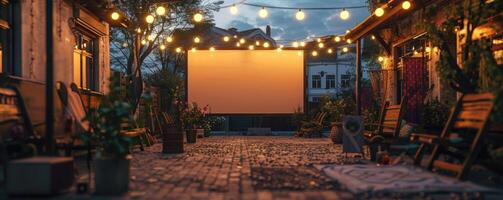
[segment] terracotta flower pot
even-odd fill
[[[101,158],[95,158],[95,193],[98,195],[119,195],[123,194],[127,192],[129,188],[130,170],[130,165],[131,157],[130,155],[125,158],[115,158],[111,157]]]

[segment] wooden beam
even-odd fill
[[[361,78],[362,74],[361,63],[361,39],[357,39],[356,42],[356,72],[355,89],[356,109],[356,115],[361,115]]]
[[[399,6],[395,6],[390,9],[389,10],[389,6],[383,6],[385,10],[384,16],[378,17],[373,14],[370,16],[364,21],[355,27],[351,32],[346,35],[346,39],[350,39],[356,41],[356,40],[361,38],[371,32],[376,28],[390,19],[401,11],[404,10]]]
[[[389,44],[379,35],[381,34],[375,33],[374,36],[376,39],[384,49],[385,50],[387,55],[391,55],[391,48]]]
[[[0,0],[0,4],[5,5],[9,4],[9,0]]]

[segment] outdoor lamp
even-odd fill
[[[264,18],[266,18],[268,15],[268,11],[264,8],[266,7],[261,7],[263,8],[259,11],[258,15],[259,13],[259,17]]]
[[[229,40],[229,37],[227,36],[226,36],[222,39],[226,42],[230,41]]]
[[[173,42],[173,38],[170,36],[169,35],[166,39],[168,43],[169,43]]]
[[[299,47],[299,43],[298,42],[294,42],[293,41],[292,46],[295,48]]]
[[[346,41],[349,45],[350,44],[352,43],[351,39],[347,39]]]
[[[203,15],[200,13],[196,13],[193,17],[194,21],[197,22],[201,22],[203,19]]]
[[[242,44],[246,43],[245,42],[245,39],[241,38],[239,42]]]
[[[180,53],[182,49],[179,47],[177,47],[175,51],[178,53]]]
[[[166,48],[167,47],[163,44],[161,45],[160,46],[160,50],[165,50]]]
[[[403,4],[401,5],[404,10],[408,10],[411,6],[411,2],[409,1],[405,1],[401,3]]]
[[[316,57],[318,54],[318,52],[317,51],[313,51],[312,54],[312,56]]]
[[[147,15],[145,19],[148,24],[152,24],[154,21],[154,17],[151,15]]]
[[[230,8],[230,12],[232,15],[236,15],[238,13],[238,9],[236,5],[234,3]]]
[[[154,35],[149,35],[148,37],[147,35],[147,40],[152,41],[156,38],[155,37]]]
[[[112,20],[118,20],[120,17],[119,13],[114,11],[114,12],[111,13],[111,16]]]
[[[142,29],[141,31],[141,28],[138,28],[137,31],[137,33],[141,33]]]
[[[335,42],[340,42],[341,38],[338,36],[337,36],[334,38]]]
[[[371,39],[374,40],[377,38],[373,35],[371,35]]]
[[[241,45],[238,41],[236,44],[236,47],[240,47]]]
[[[200,43],[200,38],[196,36],[194,39],[195,44],[196,43]]]
[[[380,17],[384,15],[384,9],[382,8],[377,8],[374,13],[377,17]]]
[[[268,42],[264,42],[263,45],[264,48],[269,48],[269,46],[270,46]]]
[[[305,19],[305,13],[300,9],[299,9],[296,14],[295,16],[297,20],[301,21]]]
[[[378,60],[379,62],[383,62],[384,61],[384,57],[380,56],[379,55]]]
[[[343,50],[343,52],[348,52],[349,49],[346,47],[344,47]]]
[[[318,47],[320,48],[324,48],[324,43],[318,43]]]
[[[321,42],[321,38],[318,38],[317,41],[318,43]]]
[[[340,14],[340,18],[343,20],[347,20],[349,18],[350,14],[344,7]]]
[[[144,45],[148,42],[146,40],[142,40],[141,43],[143,45]]]
[[[330,47],[327,51],[327,53],[332,54],[333,52],[333,51]]]
[[[249,45],[249,50],[253,50],[254,48],[254,46],[253,45]]]
[[[157,15],[162,16],[166,14],[166,10],[165,7],[161,6],[159,6],[158,8],[157,6],[156,13]]]
[[[300,42],[300,46],[305,47],[306,43],[304,42]]]
[[[256,41],[255,44],[256,46],[260,46],[260,42],[258,41]]]

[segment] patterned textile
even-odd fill
[[[420,114],[423,108],[423,102],[426,96],[426,93],[428,89],[428,74],[427,67],[425,63],[423,58],[410,57],[403,59],[404,65],[403,77],[404,81],[403,85],[402,92],[407,98],[407,104],[405,116],[405,119],[407,122],[418,123],[420,122]]]
[[[360,193],[385,194],[394,193],[418,193],[423,192],[427,193],[438,192],[497,192],[501,193],[501,191],[491,189],[473,184],[469,182],[463,182],[453,178],[432,173],[412,166],[396,165],[379,166],[373,165],[358,164],[356,165],[315,165],[316,168],[322,171],[328,176],[336,180],[350,191],[357,194]]]

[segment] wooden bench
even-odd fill
[[[490,93],[483,93],[481,94],[463,94],[452,110],[447,122],[444,127],[440,135],[430,134],[412,134],[411,138],[412,140],[421,142],[420,148],[416,151],[415,163],[420,164],[424,150],[426,145],[433,145],[433,150],[426,166],[428,170],[439,169],[455,173],[457,178],[462,180],[465,179],[472,165],[477,158],[482,147],[484,139],[488,132],[490,126],[489,119],[493,109],[496,96]],[[440,155],[448,155],[460,161],[459,163],[455,163],[440,159]],[[456,137],[459,140],[455,141]]]

